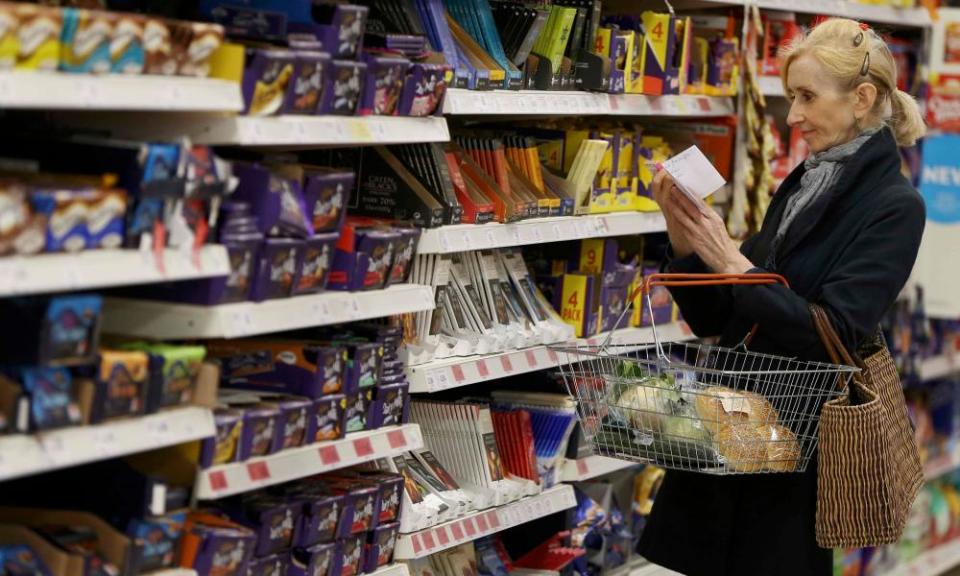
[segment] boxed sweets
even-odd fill
[[[239,453],[238,447],[243,423],[243,412],[239,410],[219,407],[214,409],[215,435],[202,440],[199,464],[203,468],[237,461]]]

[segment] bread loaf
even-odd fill
[[[713,386],[696,393],[695,402],[697,413],[704,427],[715,437],[723,426],[739,425],[749,423],[750,403],[744,394],[722,386]]]
[[[767,443],[766,439],[757,426],[747,423],[734,425],[728,425],[721,427],[715,438],[720,454],[725,458],[727,467],[737,472],[757,472],[763,469],[767,459]]]
[[[777,472],[792,472],[796,470],[800,457],[800,447],[795,435],[790,429],[779,425],[759,425],[756,430],[764,437],[766,446],[766,469]]]

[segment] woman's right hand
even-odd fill
[[[681,193],[670,175],[664,169],[658,169],[650,185],[653,198],[660,207],[664,215],[667,226],[667,232],[673,251],[674,257],[682,258],[691,254],[693,250],[675,216],[676,211],[683,210],[673,198],[674,194]]]

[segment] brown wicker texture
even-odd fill
[[[874,546],[896,542],[902,534],[911,505],[923,482],[923,471],[908,416],[897,370],[886,346],[862,358],[855,358],[845,349],[822,308],[812,304],[810,310],[819,334],[834,363],[860,366],[861,372],[853,376],[849,396],[830,401],[824,407],[820,418],[818,469],[818,495],[816,517],[816,536],[819,546],[827,548],[848,548]]]

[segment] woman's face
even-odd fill
[[[788,70],[787,86],[791,104],[787,120],[789,126],[798,128],[812,153],[820,152],[853,139],[857,134],[854,112],[854,99],[851,94],[838,90],[834,82],[829,76],[826,70],[813,56],[805,54],[793,61]]]

